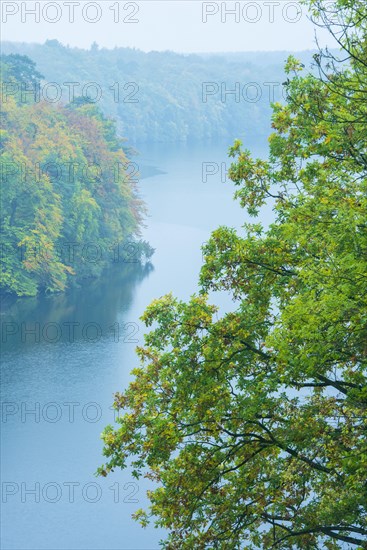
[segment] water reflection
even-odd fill
[[[9,298],[3,300],[1,322],[3,352],[14,350],[21,346],[24,352],[27,347],[45,343],[73,343],[82,340],[88,343],[105,338],[116,338],[121,337],[121,329],[116,325],[118,314],[128,312],[134,300],[136,291],[141,282],[154,270],[152,263],[141,264],[133,263],[113,267],[108,270],[103,278],[99,280],[86,280],[80,288],[74,288],[65,293],[55,295],[13,299]],[[127,327],[128,334],[133,331]]]

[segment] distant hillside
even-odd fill
[[[16,53],[28,56],[36,62],[38,70],[45,76],[46,81],[56,84],[42,88],[44,99],[50,101],[59,93],[61,101],[67,103],[74,90],[74,95],[88,95],[93,99],[97,97],[99,106],[107,114],[117,119],[117,130],[131,142],[167,142],[226,139],[230,142],[245,135],[254,139],[269,134],[270,100],[282,101],[282,83],[285,79],[283,68],[284,62],[290,52],[272,52],[201,54],[182,55],[171,52],[144,52],[129,48],[101,49],[95,44],[88,50],[67,47],[54,40],[49,40],[44,44],[32,44],[3,42],[2,47],[3,54]],[[298,55],[307,65],[311,60],[313,52],[303,52]]]

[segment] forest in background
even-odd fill
[[[235,138],[250,137],[251,141],[267,136],[270,130],[271,101],[284,101],[283,84],[285,80],[284,63],[290,52],[219,53],[215,54],[180,54],[168,51],[146,53],[136,49],[126,48],[105,49],[93,44],[90,50],[68,47],[55,40],[48,40],[43,44],[3,42],[3,53],[26,55],[35,61],[46,82],[56,83],[62,90],[61,101],[69,102],[69,97],[81,95],[93,97],[105,114],[115,118],[118,132],[132,143],[145,142],[183,142],[197,140],[225,140],[232,143]],[[314,51],[296,53],[298,58],[309,66]],[[44,96],[51,98],[56,89],[44,89]],[[74,88],[63,83],[79,83]],[[96,82],[97,87],[85,85]],[[101,92],[98,98],[98,86]]]

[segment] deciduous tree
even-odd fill
[[[168,531],[164,548],[325,548],[366,547],[367,397],[366,377],[367,355],[367,207],[366,140],[367,130],[366,3],[343,0],[335,2],[346,25],[340,43],[349,57],[336,72],[331,66],[326,79],[308,75],[294,57],[289,58],[286,68],[289,78],[286,104],[274,104],[268,160],[254,159],[238,140],[229,150],[233,161],[228,175],[237,187],[236,197],[251,216],[257,217],[265,203],[273,201],[276,221],[266,228],[258,221],[246,224],[241,232],[221,226],[203,248],[205,258],[200,277],[199,292],[188,302],[179,301],[169,294],[152,302],[142,318],[148,328],[144,346],[137,349],[142,365],[133,371],[135,378],[124,393],[116,393],[115,408],[123,411],[116,426],[108,426],[103,435],[107,462],[98,472],[105,476],[113,469],[131,466],[136,477],[144,475],[158,483],[148,494],[151,504],[149,511],[138,510],[134,516],[145,526],[151,520]],[[234,311],[224,314],[208,302],[209,291],[229,291],[235,303]],[[321,2],[310,2],[317,16],[325,13]]]

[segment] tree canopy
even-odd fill
[[[157,484],[149,493],[150,510],[138,510],[134,517],[145,526],[151,521],[167,530],[164,548],[324,548],[367,547],[367,452],[366,377],[367,355],[367,99],[367,6],[363,0],[338,0],[333,2],[308,1],[314,16],[338,38],[342,50],[339,59],[324,51],[314,57],[320,76],[310,75],[294,57],[289,58],[286,67],[288,78],[286,104],[274,103],[268,160],[254,159],[238,140],[228,151],[233,160],[229,174],[236,187],[236,197],[247,212],[256,218],[266,202],[273,201],[276,220],[266,228],[258,220],[245,224],[242,231],[220,226],[203,247],[204,257],[197,294],[185,303],[168,294],[152,302],[141,318],[150,329],[138,351],[141,361],[127,390],[116,394],[114,407],[121,412],[117,424],[108,426],[103,435],[106,463],[97,471],[104,476],[114,469],[132,466],[135,477],[145,476]],[[234,301],[234,310],[223,315],[208,299],[209,291],[229,291]]]

